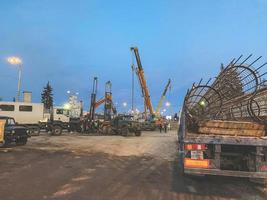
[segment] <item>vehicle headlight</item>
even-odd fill
[[[30,131],[28,130],[26,130],[26,133],[30,133]]]
[[[12,129],[11,134],[15,134],[15,130],[13,130]]]

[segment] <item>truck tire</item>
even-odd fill
[[[136,130],[135,132],[135,136],[139,136],[137,137],[141,136],[141,131],[140,130]]]
[[[16,141],[16,145],[26,145],[27,141],[27,137],[22,137],[24,138],[21,138]]]
[[[102,129],[101,133],[104,135],[107,135],[108,131],[107,129],[109,128],[107,126],[103,126]]]
[[[33,128],[33,135],[35,136],[39,136],[40,134],[40,127],[36,127],[38,126],[34,127]]]
[[[107,134],[109,135],[113,135],[113,131],[111,127],[109,125],[107,129]]]
[[[58,136],[62,134],[62,127],[58,125],[56,125],[52,127],[52,135]]]
[[[9,146],[11,142],[7,140],[3,140],[3,142],[1,146],[2,147],[8,147]]]
[[[127,137],[129,133],[129,129],[127,127],[123,127],[121,130],[121,135],[125,137]]]

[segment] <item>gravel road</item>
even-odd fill
[[[177,156],[177,139],[175,131],[164,134],[153,132],[146,132],[140,137],[102,136],[84,136],[73,134],[65,134],[61,136],[52,137],[45,134],[30,138],[26,146],[16,146],[0,149],[0,199],[7,200],[36,200],[47,199],[86,200],[90,199],[95,200],[155,200],[160,199],[164,200],[179,199],[183,200],[202,199],[212,199],[216,200],[231,199],[267,199],[267,189],[259,185],[251,183],[246,179],[242,178],[220,177],[206,176],[208,177],[186,177],[182,175]]]

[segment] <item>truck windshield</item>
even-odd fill
[[[56,112],[56,114],[59,114],[67,116],[69,115],[69,110],[63,109],[57,109]]]
[[[15,123],[14,119],[10,118],[8,119],[7,120],[7,125],[15,125]]]

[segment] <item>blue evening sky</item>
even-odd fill
[[[138,0],[0,0],[0,97],[4,100],[10,100],[16,95],[17,77],[17,70],[6,62],[5,58],[14,55],[21,57],[23,61],[23,73],[22,90],[32,91],[34,102],[40,102],[40,94],[44,85],[50,81],[54,89],[54,98],[57,105],[63,104],[67,98],[67,90],[79,92],[79,96],[88,108],[93,76],[99,76],[99,89],[98,98],[102,98],[104,91],[104,83],[110,79],[113,84],[113,96],[119,107],[125,101],[130,104],[131,94],[131,59],[130,46],[138,46],[153,104],[155,108],[168,78],[172,79],[172,91],[167,94],[167,98],[172,104],[170,112],[176,112],[180,107],[187,88],[194,82],[202,78],[214,77],[219,70],[220,63],[226,63],[242,54],[247,55],[252,53],[256,56],[261,56],[267,61],[267,1],[261,0]],[[138,83],[136,82],[135,99],[139,109],[142,109],[142,100]]]

